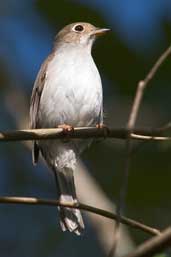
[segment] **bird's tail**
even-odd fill
[[[57,186],[58,186],[60,197],[60,201],[63,203],[76,203],[77,201],[75,187],[74,181],[73,170],[72,169],[67,167],[63,167],[60,171],[55,170]],[[67,231],[73,232],[79,235],[83,232],[84,226],[84,225],[81,213],[79,209],[70,208],[66,207],[57,207],[59,208],[60,220],[60,224],[63,231]]]

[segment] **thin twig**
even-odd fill
[[[161,233],[161,234],[154,237],[144,243],[138,247],[136,248],[134,252],[129,254],[123,257],[148,257],[153,256],[156,254],[158,254],[167,249],[171,247],[171,227],[169,227]]]
[[[148,140],[153,141],[151,140],[158,141],[171,141],[171,137],[165,136],[166,137],[162,136],[155,136],[141,135],[136,134],[132,133],[131,134],[131,138],[133,139],[146,140],[146,141]]]
[[[123,179],[121,187],[120,194],[119,202],[117,210],[117,216],[120,217],[121,213],[124,209],[125,201],[128,185],[128,181],[129,173],[131,162],[131,151],[132,153],[131,137],[134,131],[135,125],[137,118],[140,106],[144,93],[145,89],[149,83],[155,75],[158,70],[163,63],[171,53],[171,46],[169,46],[160,57],[156,62],[145,78],[144,80],[138,82],[136,93],[135,95],[130,113],[127,124],[127,130],[128,130],[126,143],[125,148],[126,155],[125,160],[125,165]],[[113,251],[114,253],[115,251],[119,235],[119,226],[120,222],[119,217],[115,225],[115,237]]]
[[[75,204],[71,203],[62,203],[61,201],[48,199],[44,199],[29,197],[15,197],[3,196],[5,197],[0,197],[0,204],[11,204],[30,205],[38,205],[57,206],[62,206],[66,207],[75,208],[87,211],[107,218],[115,220],[117,219],[117,215],[108,211],[80,203]],[[159,235],[161,232],[157,229],[146,225],[132,219],[127,218],[123,216],[120,217],[120,222],[123,224],[130,226],[133,228],[138,229],[149,234],[154,235]]]
[[[128,122],[128,124],[127,126],[130,131],[134,128],[137,117],[144,92],[144,91],[146,87],[156,74],[158,70],[163,63],[168,57],[171,53],[171,46],[169,46],[160,57],[154,65],[150,71],[145,78],[145,79],[139,82],[138,85],[135,97],[133,103]]]
[[[80,138],[110,138],[123,139],[123,140],[127,139],[128,133],[129,130],[124,128],[117,129],[113,128],[108,128],[106,131],[106,128],[84,127],[80,127],[78,128],[74,128],[74,130],[63,133],[63,129],[59,128],[36,129],[17,130],[13,131],[1,131],[0,134],[0,142],[20,141],[39,140],[49,139]],[[141,140],[170,140],[171,138],[171,137],[166,137],[162,136],[163,131],[160,130],[160,128],[155,129],[149,128],[145,128],[143,129],[135,129],[134,128],[133,133],[130,134],[131,138]]]

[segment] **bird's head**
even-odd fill
[[[77,44],[81,45],[86,46],[86,45],[91,47],[94,41],[97,37],[102,35],[109,31],[110,31],[110,29],[104,28],[98,28],[89,23],[81,22],[76,22],[78,23],[73,23],[66,26],[58,33],[55,39],[55,43],[65,43],[79,45]]]

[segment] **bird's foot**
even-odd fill
[[[97,123],[96,126],[96,128],[100,128],[99,129],[107,127],[105,124],[101,123]]]
[[[62,124],[57,126],[58,128],[62,128],[63,129],[63,133],[66,137],[63,140],[63,142],[67,143],[69,140],[67,137],[68,135],[69,137],[69,132],[74,132],[74,127],[70,125],[66,124]]]
[[[96,128],[101,129],[103,129],[104,133],[104,139],[107,138],[107,137],[109,133],[109,129],[106,125],[102,123],[98,123],[97,125],[96,123]]]
[[[58,128],[62,128],[63,130],[63,132],[67,132],[74,131],[74,127],[70,125],[63,123],[65,124],[58,125]]]

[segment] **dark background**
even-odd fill
[[[0,130],[7,130],[28,127],[28,111],[30,95],[35,78],[41,63],[51,50],[53,39],[58,30],[68,23],[79,21],[90,22],[97,26],[111,28],[112,32],[108,35],[98,40],[93,50],[93,55],[102,77],[104,92],[104,101],[106,116],[106,124],[117,128],[124,127],[127,121],[137,82],[144,77],[158,57],[170,43],[171,35],[171,0],[165,0],[79,0],[72,1],[38,0],[7,0],[0,3]],[[96,255],[103,256],[96,234],[88,220],[86,220],[87,228],[84,237],[79,238],[60,231],[55,207],[8,206],[0,205],[0,256],[38,256],[92,256]],[[148,142],[137,147],[132,158],[132,163],[126,202],[126,215],[158,228],[164,228],[171,223],[171,189],[170,185],[171,177],[171,144],[167,142]],[[40,163],[36,168],[31,165],[31,153],[25,145],[20,143],[1,143],[0,150],[0,195],[9,195],[47,197],[55,198],[55,188],[53,178],[45,166]],[[124,143],[119,140],[106,140],[101,143],[95,143],[83,156],[84,161],[91,172],[111,200],[116,203],[118,198],[124,164]],[[145,94],[137,122],[137,127],[159,127],[169,122],[171,117],[171,58],[169,57],[148,87]],[[137,244],[148,238],[142,233],[131,229],[131,235]]]

